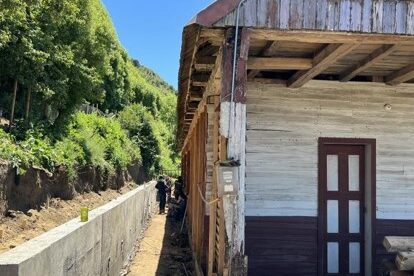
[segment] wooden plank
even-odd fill
[[[412,1],[407,1],[407,12],[406,29],[406,33],[409,34],[414,34],[414,2]]]
[[[207,86],[207,82],[197,81],[192,81],[192,86],[199,87],[205,87]]]
[[[313,59],[305,58],[254,58],[250,57],[247,64],[247,69],[252,70],[306,70],[312,68],[313,64]]]
[[[398,45],[384,45],[376,50],[365,59],[352,66],[345,71],[340,75],[339,80],[345,82],[350,80],[353,78],[358,75],[358,73],[362,72],[377,62],[381,61],[382,60],[394,52],[398,49]]]
[[[303,16],[304,18],[303,11],[303,0],[290,0],[290,7],[289,11],[290,11],[289,25],[289,29],[302,29],[303,23]]]
[[[236,72],[236,80],[235,95],[235,99],[234,99],[236,103],[245,103],[245,97],[247,81],[247,66],[249,55],[250,43],[250,39],[251,29],[247,28],[243,28],[241,32],[241,37],[239,57],[237,61]]]
[[[267,27],[272,28],[279,28],[280,24],[280,0],[268,0],[267,15]]]
[[[290,4],[291,0],[280,0],[280,6],[279,10],[280,14],[279,21],[280,19],[280,28],[283,29],[289,29],[290,25]],[[276,40],[275,38],[274,40]]]
[[[402,271],[410,271],[414,270],[414,252],[399,252],[396,258],[396,264],[398,269]]]
[[[326,22],[327,16],[327,0],[317,0],[317,13],[316,24],[316,28],[321,30],[325,30],[327,26]]]
[[[362,31],[365,32],[371,32],[372,30],[372,0],[363,0],[362,20]]]
[[[334,0],[332,1],[328,1],[327,14],[327,29],[332,31],[334,30],[338,30],[339,26],[340,9],[340,5],[339,0]]]
[[[269,41],[263,50],[262,49],[261,56],[270,57],[275,55],[280,47],[280,43],[277,41],[270,41],[270,43]]]
[[[194,65],[194,69],[199,72],[208,72],[213,70],[214,68],[214,64],[205,64],[197,63],[195,64]]]
[[[351,1],[349,0],[342,0],[340,4],[340,9],[339,26],[339,30],[344,31],[348,31],[350,30],[351,10]]]
[[[282,41],[281,42],[285,41],[309,43],[352,43],[387,44],[395,44],[414,45],[414,36],[396,35],[366,34],[333,32],[311,31],[291,31],[273,30],[253,29],[252,31],[251,38],[255,40]]]
[[[244,5],[243,4],[244,16],[244,25],[242,26],[256,26],[257,24],[257,4],[256,0],[248,0],[250,1],[246,1]]]
[[[355,0],[351,1],[351,10],[350,27],[350,31],[362,31],[362,14],[363,0]]]
[[[392,34],[396,33],[396,1],[384,1],[383,6],[383,17],[383,25],[382,30],[384,33],[388,33]]]
[[[262,50],[259,56],[271,56],[275,55],[280,46],[279,42],[275,41],[269,41],[266,45]],[[251,70],[248,74],[248,78],[251,79],[255,78],[260,72],[260,70]]]
[[[383,8],[384,0],[373,0],[372,19],[372,32],[381,33],[383,30]]]
[[[404,236],[406,237],[396,236],[386,236],[383,241],[383,244],[387,252],[409,251],[413,251],[414,249],[414,237]]]
[[[212,56],[199,56],[198,58],[197,56],[195,63],[194,62],[194,67],[196,70],[197,71],[203,71],[201,72],[208,71],[212,71],[214,67],[216,59],[216,57]]]
[[[351,51],[356,48],[357,45],[353,44],[330,44],[325,47],[322,51],[317,54],[313,60],[314,65],[311,69],[304,71],[300,71],[290,78],[288,82],[288,86],[293,88],[297,88],[303,86],[307,82],[322,72],[333,63]]]
[[[404,34],[406,33],[407,21],[407,10],[408,2],[402,1],[397,1],[396,8],[395,24],[396,26],[396,33],[400,34]]]
[[[303,25],[303,29],[315,29],[316,25],[317,9],[317,1],[304,1],[304,14]]]
[[[394,73],[389,76],[386,77],[386,83],[390,85],[397,85],[410,80],[414,78],[414,63],[413,65],[409,65]]]
[[[268,0],[258,0],[257,3],[257,23],[258,27],[263,27],[261,28],[267,27],[271,27],[269,26],[268,25],[269,21],[268,12],[268,4],[274,1]]]

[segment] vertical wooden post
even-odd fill
[[[247,275],[247,264],[244,252],[245,220],[245,168],[246,106],[246,97],[245,97],[247,81],[247,62],[250,43],[250,29],[246,28],[242,28],[239,48],[236,65],[236,85],[233,97],[234,101],[231,103],[231,91],[233,51],[234,44],[239,42],[232,43],[232,33],[228,30],[226,40],[227,44],[223,48],[223,59],[221,115],[220,125],[221,134],[228,139],[227,144],[227,159],[237,161],[240,165],[238,169],[239,183],[239,189],[236,196],[224,196],[223,203],[228,247],[226,257],[226,266],[229,270],[228,274],[235,275]]]
[[[18,83],[17,78],[14,83],[13,95],[11,108],[10,121],[10,127],[14,121],[15,106],[16,102],[18,86]]]

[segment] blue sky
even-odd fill
[[[182,32],[183,28],[195,14],[215,1],[213,0],[167,0],[153,1],[131,0],[102,0],[111,16],[122,44],[133,58],[138,59],[140,63],[154,70],[164,79],[170,84],[177,88],[179,60],[181,46]]]

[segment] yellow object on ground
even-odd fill
[[[81,222],[87,222],[88,220],[88,208],[84,207],[83,206],[80,210],[81,214]]]

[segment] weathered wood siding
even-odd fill
[[[246,253],[248,257],[248,275],[276,275],[280,276],[289,275],[302,276],[317,275],[317,219],[309,217],[246,217]]]
[[[247,97],[247,123],[246,216],[317,216],[317,181],[318,137],[365,138],[374,138],[377,142],[377,219],[413,219],[414,207],[414,135],[414,86],[409,84],[393,87],[372,83],[343,83],[324,81],[312,81],[300,89],[291,89],[275,84],[249,83]],[[392,111],[385,111],[384,104],[392,104]]]
[[[300,29],[330,31],[345,31],[356,32],[396,34],[414,34],[414,1],[406,0],[247,0],[241,9],[240,16],[240,25],[245,26],[263,28],[295,30]],[[215,24],[215,26],[235,26],[236,11],[233,11]]]

